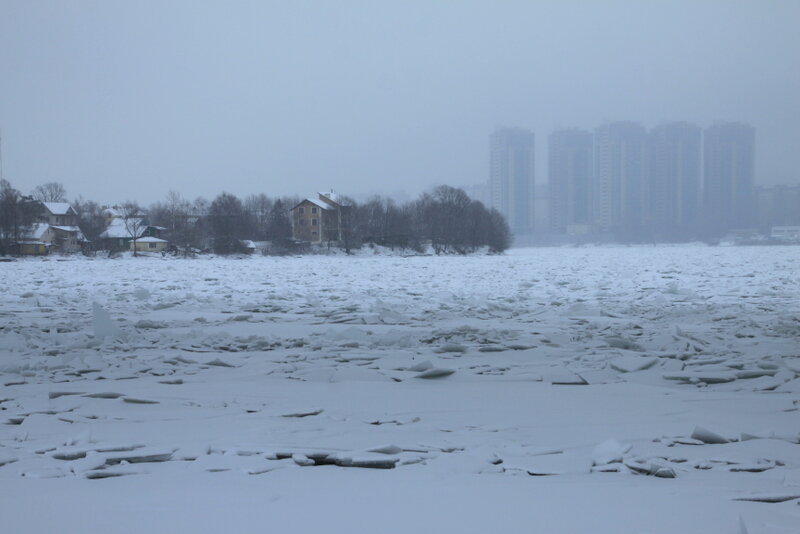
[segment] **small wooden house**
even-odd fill
[[[145,241],[145,243],[157,243],[163,241],[163,249],[160,244],[155,247],[156,251],[160,251],[167,248],[168,242],[161,237],[164,227],[146,225],[143,218],[130,218],[126,221],[125,219],[118,217],[110,218],[110,223],[104,232],[99,235],[104,249],[114,251],[134,250],[133,243],[135,234],[137,244],[136,251],[146,250],[150,249],[150,245],[139,246],[138,243],[145,238],[154,238],[159,241]]]
[[[165,251],[168,245],[168,241],[155,237],[149,236],[139,237],[136,241],[130,240],[130,250],[138,252],[161,252]]]
[[[17,252],[21,255],[46,255],[49,251],[51,245],[52,235],[49,223],[37,223],[27,231],[17,243]]]
[[[27,256],[38,256],[47,255],[48,251],[47,244],[40,241],[19,241],[17,244],[19,254]]]

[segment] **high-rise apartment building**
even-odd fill
[[[590,218],[590,182],[592,171],[592,152],[593,138],[591,133],[577,129],[567,129],[553,132],[549,137],[548,162],[549,198],[549,221],[550,231],[557,234],[585,234],[589,232]]]
[[[645,208],[644,220],[645,230],[656,239],[679,240],[696,237],[700,213],[701,177],[701,127],[685,122],[676,122],[657,126],[650,131],[648,140],[647,179],[647,204]]]
[[[639,238],[642,232],[647,194],[645,179],[645,151],[647,138],[645,128],[640,124],[632,122],[615,122],[604,124],[597,128],[594,135],[594,166],[591,184],[591,217],[595,230],[603,234],[611,234],[618,238],[624,239]]]
[[[800,185],[776,185],[767,187],[754,187],[755,211],[755,226],[763,235],[770,235],[772,226],[800,226]]]
[[[489,191],[491,206],[505,216],[513,233],[518,234],[532,233],[534,220],[534,134],[527,130],[516,128],[502,128],[495,131],[490,138],[490,168]]]
[[[753,217],[755,202],[753,191],[754,181],[755,141],[755,129],[747,124],[731,122],[714,124],[704,131],[704,163],[703,206],[705,226],[712,235],[718,237],[734,229],[751,228],[755,222]]]

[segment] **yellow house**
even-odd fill
[[[18,250],[19,254],[24,255],[46,255],[49,251],[49,247],[53,241],[54,233],[49,224],[45,223],[37,223],[31,227],[22,240],[17,242]]]
[[[18,242],[19,250],[20,255],[45,255],[48,253],[47,246],[44,242],[38,241],[23,241]]]
[[[168,241],[154,237],[140,237],[135,242],[131,239],[130,243],[130,250],[140,252],[161,252],[167,249]]]

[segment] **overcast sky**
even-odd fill
[[[404,190],[413,195],[435,184],[467,185],[488,179],[488,136],[498,124],[531,128],[537,135],[537,181],[545,182],[547,137],[554,127],[574,126],[592,129],[604,120],[639,120],[649,127],[668,120],[689,120],[705,126],[716,120],[743,120],[757,127],[757,184],[800,183],[800,1],[706,1],[438,1],[402,2],[284,1],[268,2],[0,0],[0,125],[4,176],[23,193],[48,180],[64,182],[71,198],[79,194],[105,203],[134,198],[146,203],[162,199],[169,189],[212,198],[223,189],[241,195],[257,192],[306,195],[332,187],[347,194]]]

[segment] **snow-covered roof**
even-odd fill
[[[64,202],[43,202],[42,204],[46,207],[49,212],[54,215],[67,215],[71,208],[71,204]]]
[[[168,243],[168,241],[166,240],[154,237],[148,237],[142,237],[137,239],[137,242],[142,243]]]
[[[347,206],[348,202],[340,195],[331,191],[332,192],[318,192],[319,198],[306,198],[292,208],[293,210],[305,202],[313,203],[312,204],[325,210],[333,211],[337,210],[339,206]]]
[[[332,191],[328,192],[318,192],[318,194],[327,198],[334,202],[339,203],[340,201],[340,195]]]
[[[240,240],[241,244],[246,248],[251,249],[255,249],[257,248],[255,244],[252,240]]]
[[[332,206],[319,199],[308,198],[304,200],[305,201],[310,202],[323,209],[328,210],[332,210],[336,209]]]
[[[124,219],[118,218],[114,218],[110,223],[106,230],[100,234],[100,238],[133,238],[132,230],[137,229],[137,237],[140,237],[146,231],[147,227],[141,218],[133,218],[128,220],[128,225],[126,226]]]
[[[78,226],[52,226],[54,229],[70,233],[76,233],[76,239],[79,241],[89,242],[88,241]]]
[[[30,231],[26,233],[25,238],[30,240],[41,241],[47,232],[50,227],[47,223],[37,223],[32,227]]]
[[[327,192],[318,192],[319,197],[324,197],[340,206],[346,206],[349,204],[345,197],[333,191]]]

